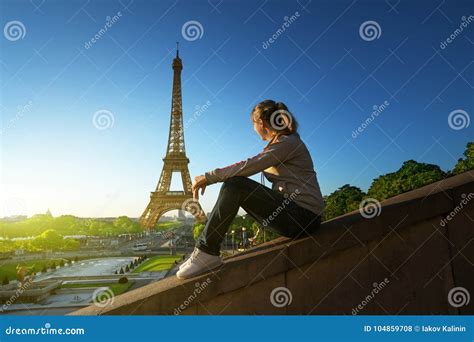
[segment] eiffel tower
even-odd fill
[[[148,205],[140,218],[140,224],[147,229],[151,229],[155,226],[159,219],[165,212],[176,209],[188,211],[192,214],[199,220],[203,219],[205,215],[199,203],[193,199],[191,178],[188,167],[189,161],[185,151],[183,121],[182,104],[181,79],[181,72],[183,68],[182,62],[179,56],[179,50],[177,45],[176,56],[173,61],[172,67],[174,71],[172,101],[168,144],[167,148],[166,155],[163,159],[164,164],[156,190],[150,194],[150,201]],[[180,172],[184,191],[170,191],[171,179],[173,172]]]

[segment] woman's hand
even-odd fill
[[[206,180],[204,175],[199,175],[201,176],[196,176],[192,185],[192,189],[194,200],[196,200],[196,202],[199,198],[199,189],[201,189],[201,195],[205,195],[204,194],[207,184],[206,185]]]

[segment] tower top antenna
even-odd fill
[[[179,57],[179,42],[176,42],[176,57]]]

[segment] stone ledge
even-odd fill
[[[199,307],[199,303],[219,303],[224,303],[228,299],[237,306],[226,310],[231,313],[242,312],[244,300],[241,294],[273,282],[268,283],[270,278],[281,284],[281,275],[289,275],[301,266],[309,265],[323,259],[331,258],[344,251],[367,245],[371,242],[403,230],[405,231],[416,224],[436,217],[441,218],[450,212],[460,202],[462,193],[474,192],[474,170],[455,176],[394,197],[382,202],[382,209],[380,215],[372,219],[365,219],[356,211],[325,222],[321,226],[320,230],[312,236],[296,240],[281,238],[276,239],[237,255],[226,258],[223,266],[215,272],[183,281],[173,277],[165,279],[117,296],[112,304],[105,307],[90,306],[71,313],[71,315],[141,315],[172,314],[186,303],[184,310],[188,314],[206,314]],[[197,288],[196,284],[200,284],[209,283],[198,297],[190,302],[190,297]],[[267,312],[268,306],[264,311],[250,308],[243,312],[252,313]],[[465,269],[466,264],[458,267]],[[293,314],[298,311],[289,309]]]

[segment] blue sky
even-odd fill
[[[312,155],[323,194],[328,194],[347,183],[367,189],[375,177],[397,169],[408,159],[437,164],[444,170],[450,170],[474,136],[474,124],[454,130],[447,120],[452,111],[469,121],[474,112],[473,94],[474,78],[474,25],[468,16],[474,14],[472,1],[241,1],[114,1],[2,0],[0,15],[3,34],[0,47],[2,139],[1,158],[3,215],[24,213],[29,215],[51,209],[53,215],[70,214],[81,216],[140,216],[159,178],[167,142],[171,100],[172,74],[171,65],[177,40],[184,66],[182,81],[186,147],[192,176],[244,159],[259,152],[265,144],[254,133],[249,117],[250,109],[259,101],[269,98],[285,102],[300,123],[300,132]],[[390,104],[354,139],[353,132],[372,115],[373,108],[386,102]],[[205,211],[211,211],[220,185],[212,185],[201,200]],[[182,28],[189,21],[197,21],[202,28],[196,37],[183,35]],[[113,120],[104,128],[93,122],[94,114],[102,109]],[[375,36],[359,31],[365,22],[375,22]],[[106,24],[107,20],[114,22],[93,44],[85,46]],[[464,21],[468,24],[445,47],[440,47]],[[6,29],[20,21],[20,37]],[[286,19],[290,23],[281,31]]]

